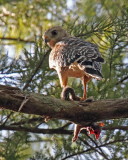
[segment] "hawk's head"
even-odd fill
[[[68,37],[68,33],[61,27],[60,26],[56,26],[54,27],[53,27],[49,29],[44,33],[43,38],[46,43],[52,48],[54,47],[57,42],[61,41],[63,37]]]

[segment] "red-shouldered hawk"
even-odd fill
[[[61,86],[62,87],[67,87],[68,77],[72,77],[81,78],[83,83],[84,91],[82,100],[86,99],[86,88],[87,82],[88,82],[93,78],[98,79],[98,80],[102,79],[101,69],[101,65],[104,61],[104,60],[101,56],[97,45],[89,42],[87,42],[79,38],[75,37],[71,37],[62,27],[58,26],[48,29],[44,34],[44,39],[45,41],[48,45],[52,49],[49,57],[49,66],[57,71]]]

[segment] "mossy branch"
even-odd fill
[[[65,101],[60,99],[56,99],[55,97],[40,95],[42,94],[31,93],[27,93],[23,92],[19,89],[14,87],[0,85],[0,108],[4,109],[8,109],[17,112],[19,111],[19,108],[21,108],[20,112],[28,114],[32,114],[37,115],[53,118],[67,120],[71,121],[78,124],[84,125],[88,125],[89,123],[103,120],[112,119],[128,118],[128,98],[124,99],[103,100],[101,100],[90,102],[83,102],[69,101]]]

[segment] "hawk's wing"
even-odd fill
[[[56,66],[63,67],[69,66],[73,63],[76,62],[82,67],[85,72],[92,76],[100,79],[102,78],[101,69],[101,63],[105,62],[104,61],[104,60],[101,56],[99,51],[97,45],[93,44],[94,43],[87,42],[75,37],[64,37],[63,40],[57,43],[56,44],[49,57],[49,62],[50,68],[56,68]]]

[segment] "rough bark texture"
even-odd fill
[[[124,99],[104,100],[97,101],[91,102],[82,102],[66,101],[54,98],[55,97],[50,97],[34,93],[24,93],[17,88],[6,86],[0,85],[0,108],[5,109],[7,109],[18,112],[19,108],[21,108],[20,112],[24,113],[37,115],[44,116],[52,118],[68,120],[79,124],[86,125],[91,122],[105,120],[109,119],[128,118],[128,98]]]

